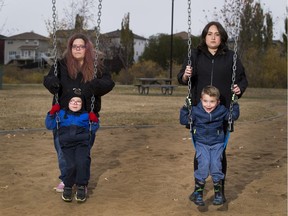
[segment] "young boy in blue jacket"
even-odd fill
[[[193,140],[196,152],[196,159],[198,163],[198,169],[194,170],[195,184],[195,191],[190,195],[189,199],[199,206],[204,206],[205,204],[203,200],[203,192],[206,180],[210,173],[213,181],[215,196],[214,195],[213,205],[222,205],[226,200],[221,190],[222,182],[225,177],[224,173],[222,171],[222,165],[221,161],[224,149],[226,127],[225,129],[224,126],[229,117],[229,110],[224,105],[220,105],[220,92],[215,86],[207,86],[202,89],[200,102],[195,106],[190,107],[185,104],[180,110],[180,124],[187,125],[191,123],[192,127],[191,133],[193,133]],[[239,105],[235,101],[233,105],[232,118],[233,121],[237,120],[240,114],[239,109]]]
[[[76,183],[77,189],[75,198],[78,202],[82,202],[86,201],[87,195],[87,187],[89,179],[87,179],[87,173],[90,172],[89,168],[90,161],[91,163],[89,141],[91,132],[96,132],[99,127],[98,117],[92,112],[89,113],[82,108],[83,101],[81,91],[79,88],[73,88],[69,95],[70,101],[69,99],[68,109],[60,109],[59,104],[55,104],[47,114],[45,121],[46,128],[50,130],[57,129],[60,144],[67,167],[67,174],[64,179],[64,190],[62,194],[62,199],[67,202],[71,202],[73,194],[72,188]]]

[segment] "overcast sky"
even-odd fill
[[[102,0],[101,33],[113,31],[121,28],[121,22],[125,14],[130,13],[130,29],[136,34],[147,38],[158,33],[164,33],[171,34],[172,0]],[[39,35],[48,36],[45,24],[45,21],[52,20],[52,0],[1,0],[5,2],[0,12],[0,34],[7,36],[33,31]],[[225,0],[191,0],[191,19],[192,17],[191,31],[193,35],[199,35],[206,24],[213,19],[213,13],[222,9]],[[287,5],[287,0],[260,0],[264,13],[270,11],[272,12],[274,24],[274,38],[279,39],[284,30],[284,22]],[[187,31],[188,27],[187,15],[188,5],[187,0],[174,0],[174,12],[173,33]],[[59,17],[63,16],[63,7],[69,7],[72,0],[56,0],[56,6]],[[95,8],[95,14],[97,14],[97,8]]]

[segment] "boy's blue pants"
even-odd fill
[[[209,175],[210,174],[212,178],[213,182],[219,182],[219,181],[224,179],[225,177],[224,173],[222,171],[222,162],[224,147],[224,143],[222,143],[211,145],[206,145],[202,143],[196,142],[195,141],[196,155],[196,159],[198,163],[198,167],[194,172],[194,177],[198,180],[204,183]]]

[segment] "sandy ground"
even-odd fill
[[[227,203],[222,206],[212,206],[213,195],[211,179],[208,180],[204,198],[206,203],[206,207],[196,207],[188,198],[194,187],[193,172],[193,163],[194,149],[190,138],[189,131],[178,124],[177,114],[173,115],[174,120],[169,124],[165,122],[145,127],[139,127],[131,124],[110,127],[105,125],[98,131],[96,141],[92,150],[91,180],[88,188],[89,192],[89,197],[85,203],[79,204],[74,201],[69,203],[61,201],[61,194],[54,192],[53,187],[57,185],[59,172],[57,168],[56,154],[54,148],[50,131],[40,128],[33,130],[21,130],[1,131],[0,136],[0,215],[15,216],[21,215],[38,216],[70,215],[125,216],[150,216],[229,215],[233,216],[242,215],[280,216],[287,214],[287,102],[273,98],[268,100],[262,100],[255,105],[259,110],[264,107],[274,114],[266,118],[247,119],[237,122],[235,130],[231,135],[227,149],[228,167],[226,190]],[[244,105],[252,102],[243,100],[243,116],[248,115]],[[2,113],[1,120],[8,124],[7,116]],[[108,109],[108,113],[114,111]],[[6,98],[5,103],[10,99]]]

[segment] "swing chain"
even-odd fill
[[[191,48],[192,44],[191,29],[191,0],[188,0],[188,43],[188,52],[187,56],[188,60],[187,63],[191,68]],[[191,84],[191,76],[189,76],[188,81],[188,95],[186,99],[186,103],[189,111],[189,125],[190,131],[192,134],[192,118],[191,114],[192,108],[192,104]]]
[[[98,12],[97,14],[98,16],[97,21],[97,25],[95,29],[96,33],[95,50],[94,68],[94,78],[97,78],[98,67],[99,49],[99,44],[100,30],[101,18],[102,0],[99,0],[98,8]],[[95,111],[94,110],[94,106],[95,98],[94,93],[91,98],[91,112]],[[91,123],[90,125],[90,131],[91,129]]]
[[[57,18],[56,11],[56,0],[52,0],[52,12],[53,23],[52,21],[53,27],[53,36],[52,34],[53,40],[53,45],[54,63],[54,74],[56,78],[58,76],[57,53],[57,46],[56,29],[56,16]],[[59,129],[60,118],[58,114],[58,112],[56,112],[56,121],[57,129]],[[55,104],[59,104],[59,100],[58,93],[56,93],[54,94]]]
[[[98,15],[97,21],[97,25],[95,29],[96,33],[95,50],[96,50],[95,54],[94,65],[94,77],[97,77],[97,71],[98,71],[97,67],[99,55],[99,47],[100,41],[99,43],[100,32],[101,16],[102,12],[101,14],[102,4],[102,0],[99,0],[98,11],[97,15]]]
[[[53,36],[52,34],[53,40],[53,46],[54,62],[54,74],[57,78],[58,71],[57,73],[57,47],[56,30],[56,16],[57,18],[56,13],[56,0],[52,0],[52,6],[53,4],[52,8],[53,14],[52,13],[53,23],[52,21],[53,25]],[[57,92],[54,96],[56,104],[57,102],[58,104],[58,94]]]
[[[230,105],[229,109],[228,126],[228,130],[230,131],[234,130],[232,128],[233,121],[232,117],[233,109],[233,104],[237,102],[238,96],[233,92],[234,84],[235,84],[237,65],[236,67],[237,60],[238,44],[240,29],[240,18],[241,4],[240,0],[238,0],[235,2],[236,6],[234,6],[238,9],[234,19],[235,19],[235,27],[233,31],[232,32],[232,37],[234,40],[234,51],[233,58],[232,77],[231,88],[232,96]]]
[[[188,0],[188,65],[191,66],[191,48],[192,44],[191,33],[191,0]]]

